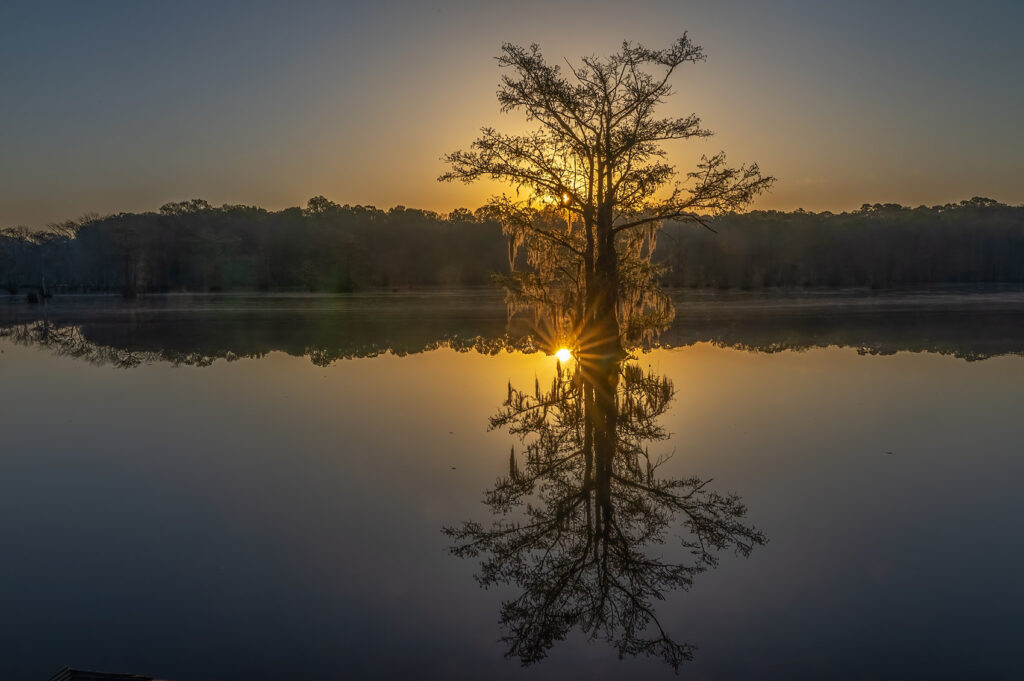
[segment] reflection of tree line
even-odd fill
[[[664,347],[683,347],[702,342],[710,342],[718,346],[762,353],[809,350],[828,347],[853,348],[862,354],[889,355],[899,352],[931,353],[952,356],[970,361],[1005,355],[1024,355],[1024,309],[985,310],[967,305],[954,309],[928,309],[857,311],[838,309],[807,311],[797,313],[744,311],[684,316],[660,335],[659,344]]]
[[[99,365],[110,365],[121,368],[133,368],[141,365],[162,362],[178,365],[209,366],[218,358],[231,359],[235,357],[229,353],[219,356],[212,356],[197,352],[191,353],[181,353],[169,351],[147,351],[99,344],[88,339],[81,326],[53,324],[47,321],[35,321],[0,327],[0,338],[6,338],[18,344],[45,347],[58,356],[69,357]]]
[[[342,347],[267,347],[263,350],[236,351],[222,347],[209,345],[193,351],[168,348],[143,349],[133,344],[106,344],[90,338],[92,331],[88,325],[60,324],[43,321],[30,321],[11,324],[0,328],[0,339],[8,339],[20,345],[41,347],[49,350],[58,356],[70,357],[101,365],[111,365],[121,368],[133,368],[144,364],[167,363],[177,366],[211,366],[216,360],[258,359],[275,350],[306,357],[317,366],[325,366],[342,359],[374,357],[386,353],[403,355],[445,348],[494,354],[511,346],[504,338],[489,340],[477,337],[464,340],[454,337],[408,346],[398,343],[387,344],[363,343]],[[525,341],[520,347],[529,351],[532,345]],[[198,344],[203,345],[203,339],[196,339]]]
[[[81,319],[69,314],[51,316],[49,322],[29,317],[13,322],[0,322],[0,337],[10,337],[21,343],[44,346],[63,355],[124,366],[155,362],[207,365],[218,359],[258,358],[275,351],[308,358],[319,366],[347,358],[370,357],[389,352],[400,355],[424,352],[443,347],[492,354],[505,350],[538,350],[537,341],[514,325],[510,333],[501,317],[475,319],[448,317],[432,312],[415,318],[397,315],[389,321],[371,317],[341,322],[325,314],[227,316],[180,315],[170,320],[153,317],[130,321],[124,318]],[[663,347],[682,347],[702,342],[743,350],[770,353],[789,350],[798,351],[834,346],[855,348],[863,354],[890,354],[901,351],[938,353],[973,360],[1024,352],[1024,313],[973,309],[849,313],[844,310],[806,312],[793,314],[740,311],[689,312],[684,308],[673,325],[662,333],[656,344]]]
[[[507,399],[490,423],[492,428],[504,428],[521,439],[525,447],[510,454],[508,473],[486,492],[485,501],[496,517],[489,525],[471,521],[444,530],[453,539],[453,554],[481,559],[478,580],[483,587],[511,584],[519,593],[503,602],[500,614],[509,655],[529,664],[545,658],[550,648],[574,629],[614,647],[620,656],[657,656],[675,668],[692,657],[692,646],[675,640],[658,617],[654,604],[670,591],[689,588],[696,575],[718,564],[717,552],[728,549],[745,556],[766,537],[742,520],[746,510],[738,497],[715,492],[704,479],[663,477],[658,470],[668,457],[651,456],[647,444],[669,438],[659,421],[675,396],[670,380],[645,372],[633,363],[585,356],[564,369],[560,364],[551,385],[543,389],[538,382],[530,392],[508,386]]]

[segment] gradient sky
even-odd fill
[[[675,80],[678,93],[663,110],[666,115],[696,112],[717,136],[671,147],[671,158],[684,172],[701,153],[725,150],[733,162],[754,161],[780,181],[756,208],[847,210],[869,201],[932,205],[982,195],[1013,204],[1024,202],[1024,39],[1024,2],[832,2],[590,1],[304,3],[296,2],[5,2],[0,7],[0,226],[44,224],[89,213],[155,209],[167,201],[199,197],[214,203],[246,203],[276,209],[301,204],[318,193],[340,203],[411,206],[442,211],[481,205],[494,186],[438,184],[442,154],[467,145],[485,123],[511,132],[522,128],[520,117],[500,114],[494,97],[499,73],[494,59],[503,41],[538,42],[551,59],[613,52],[624,38],[661,48],[685,31],[708,52],[708,62],[683,68]]]

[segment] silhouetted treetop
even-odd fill
[[[524,111],[528,120],[539,124],[539,130],[527,135],[504,135],[488,127],[468,151],[457,151],[445,157],[452,167],[441,179],[471,181],[485,175],[531,191],[534,198],[568,196],[567,207],[588,222],[612,218],[620,231],[643,223],[672,218],[697,219],[696,213],[713,214],[740,208],[771,184],[772,178],[761,176],[755,164],[730,170],[721,154],[704,159],[687,176],[689,186],[678,186],[667,196],[654,198],[677,174],[664,160],[663,142],[711,135],[695,113],[680,117],[655,117],[654,112],[673,92],[670,79],[680,65],[704,60],[704,52],[685,35],[667,49],[655,50],[625,41],[619,52],[606,58],[584,57],[577,66],[567,62],[567,70],[546,61],[538,46],[503,45],[498,65],[513,72],[502,75],[497,98],[503,111]],[[608,216],[597,215],[602,210],[612,211]]]
[[[708,217],[743,208],[774,181],[760,174],[757,165],[728,167],[723,153],[704,158],[676,184],[676,169],[665,161],[664,142],[710,136],[696,115],[660,117],[655,112],[673,92],[670,80],[679,66],[703,60],[703,51],[685,35],[666,49],[654,50],[628,42],[608,58],[584,57],[576,64],[566,62],[566,69],[547,61],[537,46],[503,45],[498,64],[504,70],[497,95],[502,111],[520,111],[538,128],[524,135],[509,135],[486,126],[468,150],[453,152],[444,158],[451,168],[440,180],[470,182],[486,176],[507,183],[526,198],[494,197],[490,204],[512,244],[512,265],[518,248],[526,248],[530,271],[505,281],[512,306],[544,305],[556,328],[572,329],[586,326],[604,352],[618,353],[623,329],[628,337],[642,327],[662,327],[671,317],[670,305],[657,286],[662,269],[650,266],[658,227],[667,219],[707,224]],[[578,304],[566,307],[549,301],[565,297],[565,286]]]

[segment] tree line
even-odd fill
[[[386,287],[479,285],[487,283],[492,275],[509,273],[509,243],[499,224],[487,210],[458,209],[446,215],[398,206],[385,211],[371,206],[341,206],[318,195],[304,207],[272,211],[252,206],[228,205],[214,207],[202,199],[167,204],[157,212],[88,216],[34,231],[23,227],[0,229],[0,291],[119,292],[126,296],[169,291],[275,291],[345,292]],[[852,287],[889,288],[945,284],[1024,284],[1024,208],[977,197],[954,204],[913,208],[892,204],[867,204],[850,213],[758,211],[725,214],[706,222],[708,229],[688,223],[667,222],[659,235],[653,261],[665,266],[662,284],[675,287],[750,289],[769,287]]]
[[[398,206],[385,211],[371,206],[341,206],[320,196],[310,199],[306,207],[269,211],[255,206],[235,205],[213,206],[201,199],[166,204],[157,212],[92,216],[53,225],[39,232],[21,228],[0,230],[0,286],[11,292],[29,288],[61,292],[120,292],[126,296],[173,291],[213,292],[239,290],[272,291],[348,292],[360,289],[401,286],[486,284],[491,274],[507,266],[507,251],[498,225],[478,219],[464,208],[446,215]]]
[[[893,288],[947,284],[1024,284],[1024,206],[1009,206],[987,198],[977,197],[957,203],[912,209],[896,204],[864,204],[859,210],[837,214],[830,213],[761,211],[720,216],[708,225],[717,232],[695,230],[689,225],[669,224],[662,232],[655,258],[668,267],[663,284],[678,287],[710,287],[728,289],[754,289],[766,287],[848,287]]]

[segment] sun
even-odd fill
[[[570,350],[563,347],[558,350],[555,354],[559,361],[564,363],[565,362],[572,358],[572,354]]]

